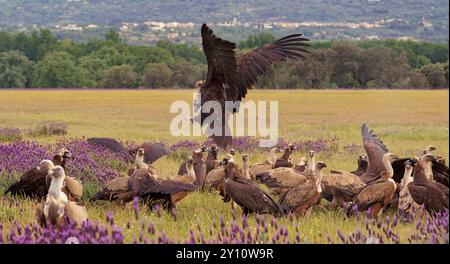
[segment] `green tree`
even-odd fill
[[[357,79],[357,74],[359,69],[360,63],[361,48],[360,48],[350,41],[337,41],[332,43],[331,50],[333,51],[333,55],[332,59],[334,66],[331,81],[337,84],[338,87],[355,87],[359,86]]]
[[[172,74],[172,70],[164,63],[150,63],[145,66],[145,67],[143,71],[143,77],[142,84],[144,87],[157,88],[163,87],[167,87],[168,81]]]
[[[177,87],[193,88],[196,81],[201,80],[205,77],[206,68],[201,66],[190,63],[178,63],[178,64],[170,65],[171,69],[172,67],[173,73],[169,80],[169,85]]]
[[[25,87],[29,84],[31,77],[32,67],[32,63],[22,52],[15,50],[0,53],[0,87],[13,88],[21,88]]]
[[[43,59],[37,63],[33,78],[33,85],[36,87],[85,87],[89,84],[86,79],[87,71],[76,66],[73,58],[69,53],[57,51],[57,52],[48,52]]]
[[[135,86],[136,76],[136,75],[131,65],[118,65],[110,68],[105,72],[105,78],[104,76],[103,86],[109,88],[131,88]]]
[[[86,78],[91,85],[91,86],[95,87],[100,85],[100,83],[104,76],[105,72],[107,68],[107,63],[102,59],[100,59],[96,57],[89,56],[85,56],[80,59],[78,66],[86,71]]]
[[[113,29],[110,29],[104,36],[105,40],[110,41],[114,43],[121,43],[121,39],[119,33]]]
[[[440,88],[448,86],[448,85],[445,74],[445,70],[443,64],[428,64],[421,68],[421,72],[425,75],[428,81],[432,88]]]

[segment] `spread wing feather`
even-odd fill
[[[238,82],[238,93],[234,100],[239,101],[246,97],[247,89],[256,83],[258,76],[262,75],[268,68],[271,64],[291,58],[304,58],[308,51],[301,47],[310,46],[306,42],[310,40],[303,37],[303,34],[292,34],[245,53],[238,57],[237,63],[239,71]]]
[[[388,152],[387,148],[384,144],[372,130],[369,131],[368,127],[364,123],[361,128],[361,132],[363,139],[363,145],[365,150],[368,155],[369,159],[369,165],[367,171],[362,176],[363,181],[367,183],[371,182],[385,169],[382,160],[383,155]]]

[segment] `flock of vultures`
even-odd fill
[[[431,145],[422,151],[418,151],[417,157],[399,158],[389,151],[379,138],[363,124],[361,129],[365,154],[358,157],[356,170],[351,172],[333,170],[325,175],[322,170],[327,166],[325,162],[316,160],[316,154],[312,151],[305,157],[296,162],[290,157],[296,149],[292,144],[283,149],[274,148],[269,151],[269,158],[256,164],[249,164],[249,154],[237,154],[231,147],[231,136],[212,136],[216,144],[193,149],[190,157],[180,165],[178,175],[165,179],[159,177],[157,168],[149,165],[169,152],[160,144],[145,143],[136,149],[128,150],[116,140],[108,138],[88,138],[89,143],[129,157],[134,166],[128,171],[128,175],[116,178],[107,183],[90,201],[102,200],[121,203],[133,202],[137,198],[151,209],[158,204],[172,211],[189,194],[196,191],[219,192],[225,202],[230,202],[233,208],[237,205],[241,207],[244,214],[271,214],[277,217],[289,214],[304,215],[323,199],[329,200],[333,206],[345,208],[348,215],[360,211],[370,210],[375,217],[388,208],[399,209],[406,218],[418,210],[431,214],[448,209],[449,201],[449,170],[442,158],[434,155],[435,148]],[[264,73],[271,64],[288,59],[305,58],[308,52],[305,48],[308,40],[301,34],[293,34],[236,56],[234,43],[216,37],[204,23],[201,30],[203,48],[208,64],[208,72],[205,80],[197,83],[201,96],[201,102],[216,101],[225,109],[225,101],[240,101],[245,97],[248,88],[255,84],[258,76]],[[12,195],[25,195],[43,202],[36,209],[37,221],[42,225],[58,225],[68,218],[79,223],[89,218],[82,200],[83,186],[79,180],[66,174],[66,166],[70,166],[71,150],[63,149],[50,160],[44,160],[28,171],[6,191]],[[222,111],[222,135],[227,128],[227,113]],[[201,111],[202,125],[214,111]],[[225,157],[218,158],[219,148],[228,152]],[[242,158],[242,166],[238,165]],[[261,184],[267,187],[262,189]]]
[[[196,191],[219,193],[225,203],[230,202],[233,208],[238,204],[242,209],[243,214],[270,214],[279,217],[289,214],[303,216],[324,199],[328,200],[334,208],[343,207],[349,216],[357,211],[371,211],[371,215],[375,217],[388,208],[398,209],[405,220],[420,212],[432,214],[448,209],[449,201],[449,170],[443,158],[434,154],[436,148],[431,145],[418,152],[416,157],[400,158],[390,152],[381,140],[364,124],[361,128],[364,149],[366,153],[359,156],[356,170],[352,172],[333,170],[328,173],[322,173],[327,164],[322,161],[316,161],[316,154],[312,151],[295,163],[291,156],[296,149],[291,143],[283,149],[277,148],[270,149],[267,159],[255,164],[249,164],[249,154],[239,154],[233,149],[226,150],[224,158],[218,159],[219,148],[215,144],[192,150],[192,154],[179,167],[178,175],[163,180],[158,174],[158,170],[149,164],[169,153],[161,143],[144,143],[136,149],[127,149],[119,142],[110,138],[91,138],[87,140],[92,145],[118,153],[128,155],[134,166],[128,170],[128,176],[122,176],[107,182],[91,201],[104,200],[121,204],[132,202],[138,197],[140,202],[148,205],[151,211],[157,204],[172,212],[181,201],[189,194]],[[70,166],[71,152],[63,148],[52,160],[44,160],[36,167],[29,170],[16,182],[11,185],[6,192],[12,195],[24,195],[42,201],[36,209],[37,222],[42,225],[60,225],[67,218],[80,223],[88,219],[86,208],[82,200],[83,184],[77,179],[65,174],[66,166]],[[263,184],[268,188],[261,188]]]

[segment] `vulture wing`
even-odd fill
[[[393,161],[392,163],[391,163],[394,170],[394,173],[393,178],[395,182],[400,183],[404,176],[405,168],[404,162],[411,159],[412,158],[404,158]]]
[[[292,34],[245,53],[238,57],[237,63],[239,71],[239,77],[237,85],[238,95],[234,97],[234,101],[241,101],[245,96],[247,92],[247,89],[256,83],[258,76],[262,75],[268,68],[271,64],[291,58],[305,58],[305,54],[309,52],[302,47],[309,46],[306,42],[310,39],[304,38],[303,34]]]
[[[369,165],[367,171],[361,177],[365,183],[370,183],[378,177],[381,172],[385,170],[382,160],[383,155],[388,152],[387,148],[384,144],[377,136],[373,131],[369,131],[368,127],[364,123],[361,128],[361,132],[363,139],[363,145],[368,155],[369,161]]]
[[[144,142],[140,147],[144,149],[144,162],[148,164],[152,163],[161,157],[169,154],[169,152],[166,148],[163,143],[158,143]]]
[[[358,193],[365,185],[361,178],[351,173],[343,171],[332,171],[331,174],[324,175],[321,182],[325,189],[330,190],[337,190],[342,192],[348,195],[352,196]]]
[[[154,186],[156,181],[153,176],[151,176],[147,169],[138,169],[131,175],[128,182],[128,186],[131,191],[136,195],[140,194],[144,190]]]
[[[408,189],[415,202],[420,205],[424,204],[426,209],[430,212],[437,211],[443,211],[449,208],[448,189],[447,190],[447,195],[441,190],[437,187],[433,185],[429,185],[417,183],[412,183],[408,184]]]
[[[385,198],[391,193],[395,192],[395,187],[392,182],[388,181],[378,181],[364,187],[354,198],[354,202],[358,207],[359,210],[365,210],[374,204],[378,202],[384,202]]]
[[[81,199],[83,195],[83,186],[80,180],[76,178],[72,177],[66,176],[65,181],[65,189],[67,190],[66,194],[69,198],[69,200],[73,199],[74,201],[81,202]]]
[[[224,40],[215,36],[212,30],[205,24],[203,24],[201,30],[203,50],[206,56],[208,66],[208,70],[205,84],[203,86],[200,91],[201,95],[202,103],[209,101],[215,101],[222,102],[226,100],[232,101],[236,98],[238,93],[236,84],[237,78],[237,64],[234,50],[236,47],[235,43]],[[202,123],[205,117],[206,119],[207,114],[202,113]]]
[[[9,193],[13,195],[24,195],[27,197],[32,197],[38,199],[47,196],[46,180],[47,172],[39,171],[36,167],[25,172],[19,179],[19,180],[12,184],[5,192],[5,194]]]
[[[89,144],[109,150],[115,153],[117,153],[126,157],[131,161],[133,158],[130,154],[128,150],[118,141],[114,139],[110,138],[90,138],[87,140]]]
[[[143,197],[143,198],[151,196],[153,194],[174,194],[180,192],[186,192],[186,191],[190,192],[194,191],[198,189],[198,186],[192,184],[188,184],[180,182],[173,181],[167,180],[159,180],[161,181],[156,181],[155,184],[146,190],[140,193],[139,197]]]
[[[449,167],[448,167],[444,164],[440,162],[434,161],[432,165],[433,174],[433,178],[435,181],[440,183],[448,187],[449,187]]]
[[[117,197],[117,195],[125,193],[130,191],[129,185],[128,181],[129,183],[130,176],[125,176],[123,177],[119,177],[114,179],[110,181],[105,184],[101,191],[97,192],[94,196],[90,201],[103,200],[115,200]]]
[[[261,213],[268,213],[273,214],[277,216],[281,216],[285,214],[284,208],[278,203],[268,194],[262,190],[256,185],[249,180],[240,177],[235,180],[225,182],[225,191],[226,195],[232,198],[237,204],[241,206],[244,212]]]

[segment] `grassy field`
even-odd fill
[[[401,156],[412,156],[429,144],[436,145],[439,154],[449,159],[449,91],[388,91],[384,90],[354,91],[318,90],[306,91],[255,90],[248,93],[247,100],[279,100],[279,135],[288,141],[295,141],[337,137],[338,145],[336,151],[319,153],[319,160],[325,161],[330,169],[350,170],[355,168],[357,154],[343,151],[344,146],[352,144],[361,145],[360,125],[365,122],[384,141],[390,151]],[[16,127],[24,130],[33,128],[43,121],[61,121],[68,125],[68,137],[73,138],[104,136],[140,142],[153,139],[174,143],[185,138],[175,138],[170,135],[169,128],[170,120],[176,115],[169,112],[170,104],[176,100],[192,101],[192,90],[127,90],[83,91],[41,90],[35,91],[13,90],[0,92],[0,127]],[[181,240],[189,237],[189,229],[201,224],[203,230],[213,229],[212,222],[217,222],[221,216],[228,224],[232,219],[230,206],[222,202],[219,195],[207,193],[194,193],[180,203],[176,221],[164,212],[160,218],[155,212],[141,210],[139,220],[135,220],[132,205],[123,207],[105,203],[87,204],[90,219],[104,221],[106,211],[114,211],[116,225],[123,226],[125,230],[125,241],[130,242],[139,235],[142,221],[154,223],[157,230],[163,230],[167,235]],[[302,243],[326,243],[329,235],[333,241],[338,241],[337,230],[347,234],[363,227],[365,222],[356,218],[347,219],[341,211],[328,211],[324,202],[322,207],[317,207],[312,214],[302,218],[282,218],[277,221],[292,232],[298,224]],[[4,233],[14,220],[20,223],[33,222],[35,201],[21,200],[19,205],[4,207],[0,212],[0,222],[5,226]],[[163,157],[154,164],[164,178],[176,174],[180,160]],[[402,243],[408,242],[407,237],[416,231],[416,225],[412,224],[398,224],[394,229],[399,235]],[[41,142],[56,142],[60,137],[36,137],[25,135],[25,139]],[[250,154],[252,163],[264,159],[267,154],[257,151]],[[294,155],[295,161],[306,153],[299,152]],[[255,225],[255,219],[251,216],[249,225]],[[129,219],[131,228],[125,228]],[[188,138],[203,141],[205,138]]]

